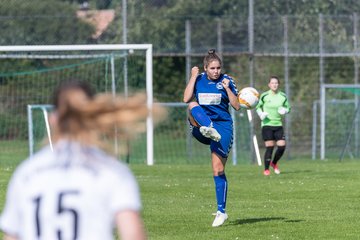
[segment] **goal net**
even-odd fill
[[[324,96],[314,105],[313,146],[319,146],[313,150],[313,158],[315,158],[317,152],[319,153],[320,159],[329,159],[333,158],[342,160],[344,158],[358,158],[360,151],[359,121],[360,113],[359,109],[360,103],[360,85],[352,84],[324,84],[321,88],[321,96]],[[319,117],[316,117],[317,113]]]
[[[152,53],[151,45],[144,44],[134,45],[84,45],[40,46],[0,46],[0,125],[0,149],[1,153],[0,164],[11,160],[11,164],[16,164],[27,156],[37,151],[44,143],[50,141],[48,129],[46,125],[46,116],[51,110],[51,97],[53,90],[58,83],[69,78],[75,78],[88,81],[99,92],[109,92],[127,95],[137,91],[147,91],[149,108],[153,103],[152,65]],[[121,159],[133,163],[146,163],[150,165],[157,163],[208,163],[210,156],[208,147],[194,140],[190,134],[187,118],[187,104],[177,102],[155,103],[161,104],[169,110],[168,118],[153,129],[152,119],[149,117],[147,121],[147,131],[128,142],[114,143],[114,148],[119,147],[117,151]],[[235,137],[231,154],[229,160],[236,164],[242,162],[250,163],[252,157],[251,148],[252,142],[250,136],[251,129],[245,112],[241,111],[234,114]]]
[[[31,136],[28,125],[32,124],[33,129],[40,129],[35,125],[42,122],[37,120],[39,114],[34,112],[35,119],[27,117],[27,106],[42,105],[39,109],[42,114],[47,113],[43,105],[50,104],[53,90],[60,82],[72,78],[88,81],[98,92],[120,93],[126,96],[136,91],[145,91],[147,95],[147,104],[150,109],[153,103],[152,86],[152,44],[131,44],[127,45],[71,45],[49,46],[0,46],[0,95],[2,99],[0,105],[0,122],[1,126],[0,139],[3,152],[8,152],[9,156],[3,156],[5,161],[11,157],[14,150],[20,155],[12,158],[22,159],[28,146],[32,154],[38,145],[38,136],[34,137],[34,141],[30,144],[28,140]],[[146,161],[149,165],[153,164],[153,127],[151,114],[146,122],[147,130],[143,137]]]

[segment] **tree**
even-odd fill
[[[63,2],[67,2],[72,3],[76,2],[80,7],[85,5],[85,6],[89,5],[89,2],[96,2],[96,8],[99,9],[107,9],[111,6],[112,0],[91,0],[60,0]]]
[[[0,10],[0,15],[2,18],[0,25],[2,32],[0,39],[0,45],[13,45],[58,44],[83,44],[90,43],[93,41],[91,37],[95,29],[89,24],[84,22],[76,17],[76,8],[70,4],[54,0],[49,0],[45,1],[39,0],[28,1],[20,0],[14,0],[10,2],[5,0],[0,0],[1,7]]]

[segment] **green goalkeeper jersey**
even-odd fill
[[[264,112],[268,113],[267,117],[264,118],[261,123],[261,126],[282,126],[282,115],[278,113],[278,109],[281,107],[285,108],[287,113],[290,112],[291,108],[286,95],[284,92],[279,91],[275,93],[270,90],[267,91],[262,93],[260,97],[259,102],[256,107],[256,111],[259,113]]]

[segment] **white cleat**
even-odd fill
[[[227,220],[228,216],[226,213],[223,213],[219,211],[217,211],[216,216],[212,224],[212,227],[216,227],[220,226]]]
[[[215,128],[211,127],[209,127],[201,126],[200,129],[200,133],[204,136],[213,140],[217,142],[219,142],[221,138],[221,136]]]

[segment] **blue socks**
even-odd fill
[[[226,176],[224,173],[223,175],[215,176],[214,177],[215,187],[216,193],[216,197],[218,209],[219,212],[225,213],[226,204],[227,196],[227,189],[228,189]]]
[[[210,119],[201,107],[202,106],[196,106],[191,109],[191,113],[196,122],[201,126],[205,126],[208,127],[212,126],[212,121]]]
[[[227,194],[227,181],[226,176],[227,175],[223,174],[218,176],[214,176],[215,189],[216,193],[216,198],[218,207],[218,211],[225,213]],[[202,106],[196,106],[191,109],[191,113],[196,122],[201,126],[210,127],[212,127],[212,122],[205,112],[201,107]]]

